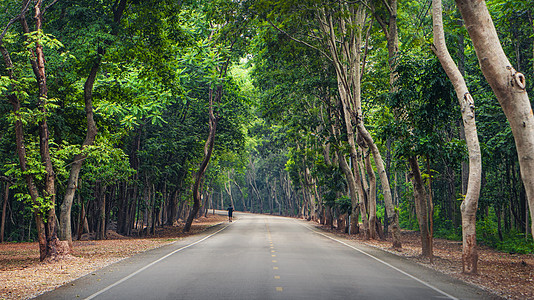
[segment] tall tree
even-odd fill
[[[367,37],[365,30],[370,23],[367,9],[369,1],[361,1],[357,3],[335,2],[323,2],[318,5],[306,5],[310,3],[285,3],[279,8],[283,11],[293,12],[300,9],[302,14],[300,22],[308,17],[308,22],[298,29],[305,29],[305,32],[297,32],[304,37],[313,37],[309,42],[285,31],[270,20],[272,25],[295,41],[313,48],[323,55],[335,68],[336,76],[342,111],[344,118],[351,159],[355,161],[358,156],[355,133],[357,128],[358,141],[362,141],[361,145],[370,149],[382,184],[382,190],[386,206],[394,217],[394,211],[389,180],[385,171],[384,163],[379,150],[371,135],[364,124],[361,94],[362,70],[362,64],[365,60],[360,49],[364,46],[363,40]],[[352,195],[358,195],[358,199],[352,199],[353,208],[359,203],[364,203],[364,195],[353,191]],[[400,234],[393,234],[394,244],[398,245]],[[369,216],[365,216],[364,221],[365,233],[370,227],[366,226]],[[354,178],[356,184],[349,184],[349,187],[358,185],[360,181]],[[359,172],[355,171],[352,177],[359,176]],[[376,199],[369,199],[369,201],[376,201]],[[353,163],[354,167],[357,168],[357,164]],[[320,41],[316,46],[315,41]],[[358,188],[359,192],[364,190]]]
[[[193,187],[193,206],[184,227],[184,232],[188,232],[195,217],[199,210],[201,203],[201,184],[213,152],[218,123],[220,119],[220,111],[219,106],[222,104],[228,72],[231,63],[235,58],[236,48],[238,51],[243,44],[247,28],[252,16],[248,10],[248,5],[246,1],[242,3],[238,3],[230,1],[220,0],[205,6],[208,11],[206,16],[210,19],[211,27],[209,28],[210,34],[204,46],[208,51],[203,66],[207,75],[205,79],[208,86],[208,101],[209,131],[204,148],[204,156],[195,175]]]
[[[370,4],[374,15],[381,27],[387,41],[388,57],[390,91],[394,94],[396,87],[395,81],[398,75],[396,72],[399,48],[398,26],[397,22],[398,16],[398,5],[397,0],[384,0],[378,1],[376,0]],[[391,201],[391,204],[386,204],[387,223],[391,228],[391,232],[393,236],[393,248],[402,248],[400,233],[398,211]],[[385,172],[380,176],[389,176]]]
[[[67,241],[72,248],[72,228],[71,224],[73,200],[78,186],[79,175],[84,161],[87,157],[87,147],[93,145],[97,134],[97,127],[94,119],[93,100],[93,89],[99,69],[106,49],[102,46],[97,46],[96,56],[90,68],[89,73],[85,82],[83,96],[84,100],[87,125],[86,136],[80,149],[80,153],[75,156],[71,165],[67,186],[61,207],[60,214],[60,221],[59,236],[60,240]],[[127,0],[116,1],[112,8],[113,20],[111,35],[117,35],[120,21],[126,8]]]
[[[485,2],[478,0],[455,0],[476,51],[480,67],[486,79],[496,96],[509,122],[514,136],[521,173],[529,205],[531,219],[534,215],[534,117],[526,88],[526,79],[524,75],[514,69],[502,47],[492,19]],[[534,222],[531,222],[531,233],[534,238]]]
[[[21,115],[21,109],[22,105],[16,81],[13,62],[8,50],[0,43],[1,50],[14,90],[8,97],[13,107],[13,111],[16,117],[15,126],[17,149],[21,173],[25,177],[37,228],[40,253],[40,260],[55,260],[59,255],[68,254],[68,250],[59,241],[57,235],[55,206],[56,200],[56,176],[52,162],[50,147],[50,133],[48,125],[49,105],[45,55],[44,50],[44,43],[54,44],[53,40],[48,36],[44,34],[43,25],[45,9],[41,0],[33,0],[34,22],[35,30],[31,31],[25,16],[30,9],[31,0],[25,0],[22,4],[21,13],[11,20],[19,21],[28,44],[29,60],[38,86],[37,101],[38,122],[39,134],[39,155],[44,171],[41,183],[40,172],[30,171],[30,158],[25,146],[24,121]],[[5,29],[9,27],[15,22],[11,21]]]
[[[440,61],[443,68],[454,86],[461,109],[465,138],[469,153],[469,175],[468,179],[467,192],[461,206],[462,218],[463,246],[462,264],[464,273],[477,274],[477,264],[478,256],[476,246],[476,214],[481,182],[482,172],[482,163],[481,154],[475,120],[475,107],[473,99],[467,88],[464,78],[449,53],[446,44],[442,16],[442,5],[441,0],[433,0],[432,4],[433,8],[433,27],[434,39],[433,50]]]

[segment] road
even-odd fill
[[[344,240],[317,230],[304,221],[270,216],[236,213],[238,220],[218,226],[202,235],[188,238],[167,246],[138,255],[81,278],[52,292],[42,295],[37,299],[285,299],[498,299],[492,295],[454,279],[385,252],[350,241]]]

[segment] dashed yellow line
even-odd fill
[[[266,225],[268,240],[270,245],[271,253],[275,253],[272,237],[269,226],[266,219]],[[283,292],[283,288],[281,287],[276,287],[276,291],[279,292]],[[274,279],[280,279],[280,276],[278,275],[274,275]],[[280,268],[277,266],[273,266],[273,270],[277,270]],[[276,254],[271,254],[272,258],[276,257]],[[272,263],[276,263],[279,261],[275,260],[272,260]]]

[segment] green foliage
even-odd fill
[[[412,230],[419,230],[419,227],[417,219],[415,215],[415,207],[413,203],[409,201],[405,201],[399,204],[400,209],[399,210],[399,221],[400,227],[405,229]]]
[[[503,241],[498,241],[494,244],[491,245],[498,250],[503,252],[507,252],[513,254],[517,253],[522,254],[534,253],[534,242],[530,234],[525,237],[525,233],[511,232],[505,236]]]

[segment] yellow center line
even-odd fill
[[[273,267],[273,270],[278,270],[280,268],[276,267]]]
[[[283,288],[281,287],[276,287],[276,291],[281,292],[283,291]]]
[[[280,276],[274,276],[275,279],[280,279]]]

